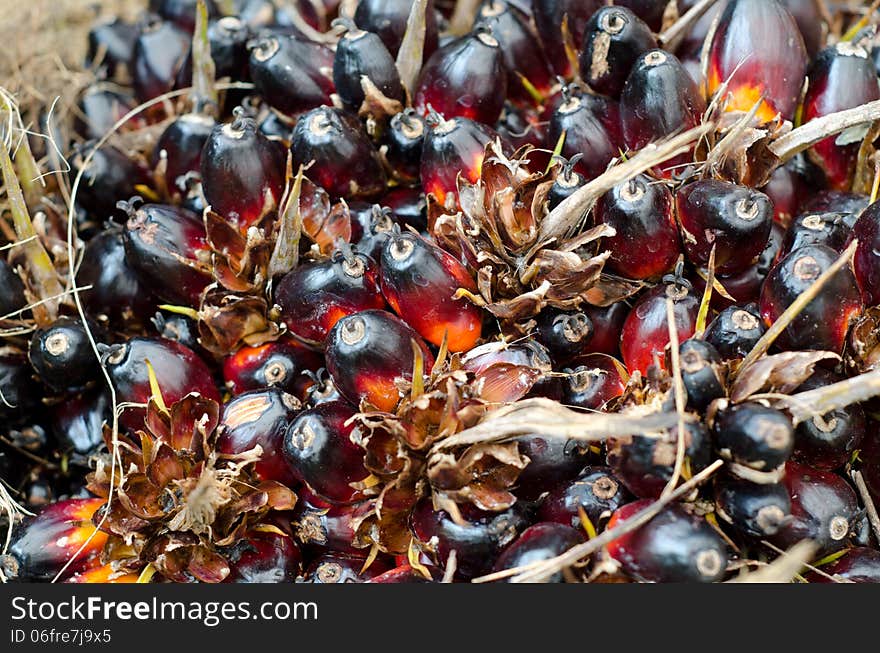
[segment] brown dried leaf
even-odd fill
[[[251,295],[238,295],[220,291],[209,291],[203,301],[198,325],[201,345],[210,351],[223,355],[230,353],[243,345],[255,346],[279,339],[281,333],[278,324],[268,318],[268,305],[264,298]]]
[[[790,351],[764,357],[740,371],[730,393],[731,401],[739,402],[764,389],[771,389],[775,392],[788,393],[795,389],[811,376],[815,366],[819,361],[840,358],[836,353],[825,351]]]
[[[207,583],[218,583],[223,581],[229,574],[231,570],[225,558],[224,558],[217,553],[204,546],[196,546],[192,548],[190,558],[186,569],[196,578],[201,581]]]

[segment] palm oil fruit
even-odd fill
[[[417,332],[393,314],[380,310],[367,310],[344,317],[338,321],[329,334],[326,343],[327,368],[336,387],[343,396],[356,406],[364,401],[380,410],[388,412],[393,411],[401,397],[400,382],[412,382],[417,350],[421,357],[423,373],[429,373],[435,360]]]
[[[459,288],[476,293],[476,285],[465,267],[450,254],[414,233],[392,232],[383,248],[380,267],[382,292],[393,310],[429,343],[439,346],[445,341],[450,352],[469,351],[481,336],[482,317],[480,308],[463,297],[455,297]]]

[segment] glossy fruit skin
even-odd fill
[[[765,538],[776,534],[785,524],[791,513],[791,502],[786,487],[780,483],[756,483],[742,479],[730,474],[723,474],[716,477],[714,485],[714,495],[716,514],[731,525],[734,529],[743,535],[756,538]]]
[[[794,164],[790,163],[779,167],[772,172],[769,182],[759,189],[769,197],[774,207],[774,220],[786,228],[794,216],[798,214],[799,205],[803,197],[807,195],[810,187],[805,175],[796,170]]]
[[[461,37],[435,51],[422,68],[413,98],[413,105],[421,115],[427,116],[430,111],[429,106],[447,120],[458,117],[467,118],[490,125],[497,121],[501,113],[508,83],[503,57],[499,43],[490,32],[478,29],[470,34]]]
[[[283,337],[282,339],[256,346],[245,346],[225,358],[223,365],[223,374],[226,387],[234,396],[247,391],[271,387],[276,387],[302,400],[313,382],[304,372],[308,371],[315,372],[323,365],[321,356],[293,338]]]
[[[113,128],[114,124],[125,116],[136,104],[131,94],[117,90],[115,86],[97,83],[90,86],[83,92],[77,105],[79,115],[76,118],[74,127],[77,133],[87,139],[99,139]]]
[[[569,366],[560,370],[569,376],[563,381],[563,396],[562,400],[565,405],[577,407],[589,410],[599,410],[609,401],[623,394],[625,385],[617,367],[607,355],[588,354],[579,357]]]
[[[566,165],[563,170],[556,178],[547,195],[547,211],[550,212],[586,183],[585,177],[573,169],[573,165]]]
[[[554,82],[551,67],[542,49],[535,47],[537,36],[532,28],[530,17],[523,13],[512,3],[505,0],[489,0],[482,5],[476,19],[477,25],[486,27],[498,41],[507,77],[507,95],[516,102],[524,104],[535,104],[535,99],[530,94],[521,80],[522,75],[541,96],[547,96]]]
[[[61,316],[50,325],[35,331],[31,339],[28,357],[40,380],[55,392],[76,391],[95,379],[98,373],[97,358],[82,322],[79,318]]]
[[[743,467],[760,472],[772,472],[784,464],[791,455],[794,445],[794,429],[788,416],[782,412],[755,402],[746,402],[731,406],[722,406],[715,415],[712,424],[716,447],[720,456]]]
[[[619,97],[629,74],[640,55],[647,51],[658,48],[658,44],[650,28],[635,14],[629,8],[618,6],[602,7],[591,16],[584,29],[584,39],[580,52],[579,60],[581,76],[595,92],[614,97]]]
[[[104,443],[102,430],[102,426],[105,422],[109,423],[112,416],[109,395],[105,389],[96,389],[68,399],[51,408],[51,431],[62,450],[72,452],[78,456],[87,457],[96,453]]]
[[[190,33],[194,31],[196,18],[197,4],[197,0],[159,0],[155,3],[151,2],[151,5],[155,4],[155,11],[164,19],[173,22],[183,30]],[[207,15],[212,18],[218,14],[218,10],[213,0],[207,0],[206,5]]]
[[[821,470],[832,470],[843,466],[850,460],[854,451],[859,448],[866,431],[866,420],[864,410],[860,404],[853,404],[800,423],[796,428],[793,459],[799,462]],[[817,368],[814,373],[795,391],[799,392],[811,390],[844,380],[844,378],[829,370]]]
[[[338,321],[328,335],[326,349],[327,369],[337,389],[347,400],[356,405],[365,400],[380,410],[392,412],[401,397],[394,380],[400,378],[412,380],[414,359],[413,342],[421,349],[425,373],[429,372],[434,362],[434,358],[418,334],[404,322],[390,313],[379,310],[368,310],[344,317]]]
[[[409,184],[418,182],[419,178],[423,141],[427,128],[423,118],[410,108],[392,117],[387,131],[384,137],[385,157],[391,168],[392,175],[401,182]]]
[[[230,564],[230,573],[223,582],[228,583],[293,583],[301,572],[302,555],[298,547],[290,536],[272,532],[252,531],[232,546],[225,556]]]
[[[731,306],[722,310],[708,326],[704,335],[706,342],[711,344],[725,361],[737,358],[744,358],[765,333],[766,329],[756,305],[752,303],[742,307],[736,306]]]
[[[105,503],[104,499],[90,498],[61,500],[49,505],[35,517],[29,518],[16,528],[7,555],[0,558],[6,576],[21,580],[38,581],[49,581],[55,576],[91,536],[90,540],[78,557],[67,567],[66,574],[74,574],[86,569],[94,564],[107,539],[105,534],[96,530],[92,523],[93,516]]]
[[[360,436],[360,429],[354,424],[344,425],[356,412],[351,406],[343,402],[326,402],[300,413],[288,426],[283,437],[283,454],[294,476],[309,487],[318,497],[332,503],[348,504],[358,500],[360,493],[348,484],[363,481],[371,474],[364,468],[364,450],[353,441]]]
[[[603,173],[611,161],[618,155],[621,143],[619,124],[619,109],[616,101],[600,96],[585,93],[580,95],[572,94],[564,96],[563,100],[551,114],[547,137],[547,148],[553,150],[564,131],[566,136],[562,151],[562,155],[569,159],[580,153],[584,157],[577,161],[575,169],[589,181]]]
[[[112,146],[106,145],[95,151],[83,173],[77,198],[77,202],[89,212],[96,215],[114,217],[125,215],[117,210],[117,200],[130,198],[135,192],[135,186],[141,184],[150,185],[151,179],[146,167]],[[79,174],[85,160],[94,146],[95,142],[89,141],[80,147],[71,161],[72,170],[70,174]]]
[[[527,501],[536,500],[551,484],[575,478],[580,471],[589,461],[589,451],[576,440],[543,436],[539,434],[529,434],[517,437],[513,441],[517,442],[520,454],[530,459],[518,477],[515,492],[518,499]]]
[[[541,501],[536,517],[541,522],[554,522],[566,525],[576,529],[582,528],[581,518],[578,508],[582,509],[592,523],[597,529],[616,510],[633,499],[632,495],[614,474],[610,467],[598,466],[587,466],[570,482],[555,483],[550,487],[548,495]]]
[[[591,321],[583,312],[575,311],[562,311],[554,309],[546,308],[537,317],[537,331],[535,336],[550,352],[555,366],[560,366],[569,362],[580,354],[593,335],[593,326]]]
[[[189,113],[181,116],[169,125],[158,139],[153,156],[153,166],[157,165],[162,158],[166,163],[165,180],[170,189],[186,190],[179,178],[189,173],[200,171],[203,148],[211,133],[215,123],[210,117],[196,113]]]
[[[616,235],[604,239],[603,247],[612,253],[606,263],[608,270],[631,279],[647,279],[659,277],[672,270],[681,252],[678,229],[673,208],[673,196],[667,186],[655,182],[647,175],[641,175],[615,187],[600,199],[595,210],[596,222],[609,225],[617,231]]]
[[[379,36],[373,33],[357,29],[352,26],[337,43],[333,66],[333,79],[337,94],[347,109],[357,112],[364,100],[365,94],[360,79],[365,75],[385,97],[403,102],[405,98],[402,84],[393,58]]]
[[[658,498],[673,475],[678,443],[677,430],[664,433],[659,437],[637,435],[609,439],[607,446],[607,463],[614,471],[615,475],[627,488],[634,495],[641,498]],[[711,460],[711,440],[705,426],[698,422],[685,424],[684,434],[685,454],[691,462],[691,469],[695,471],[704,468]]]
[[[363,555],[353,555],[338,553],[328,553],[314,560],[304,572],[304,583],[323,584],[363,583],[389,570],[390,566],[381,560],[376,560],[368,568],[364,569],[367,558]]]
[[[632,151],[640,150],[648,144],[681,131],[689,129],[699,124],[706,109],[706,104],[698,87],[681,63],[674,55],[663,50],[655,49],[642,54],[631,69],[621,92],[620,111],[624,142],[627,148]],[[680,171],[680,167],[691,162],[693,158],[690,152],[672,158],[661,164],[659,172],[665,177],[671,177]]]
[[[859,240],[852,264],[858,286],[861,292],[861,296],[866,306],[875,306],[880,304],[880,252],[880,207],[880,202],[871,205],[863,211],[853,227],[850,239],[855,238]]]
[[[139,29],[137,25],[116,18],[96,24],[90,30],[88,36],[88,50],[85,60],[86,66],[90,67],[96,65],[99,52],[103,52],[98,70],[99,75],[114,78],[117,67],[127,67],[133,56],[136,41],[139,34]]]
[[[420,169],[420,176],[425,193],[432,193],[441,205],[447,205],[448,196],[457,196],[457,185],[456,180],[459,173],[471,183],[475,183],[479,178],[487,144],[498,136],[494,130],[478,122],[463,118],[455,118],[434,123],[428,122],[429,128],[424,138]]]
[[[540,561],[547,560],[562,554],[572,547],[583,542],[584,538],[581,532],[569,526],[552,522],[534,524],[523,531],[517,539],[500,553],[495,563],[493,570],[498,571],[509,569]],[[548,578],[546,582],[560,583],[564,581],[562,572],[557,572]]]
[[[727,106],[728,110],[749,111],[764,93],[764,98],[756,115],[760,121],[771,121],[778,112],[788,121],[793,118],[805,76],[807,64],[807,52],[796,22],[786,8],[777,0],[731,0],[724,9],[709,48],[708,59],[709,63],[708,90],[713,93],[733,75],[727,90],[733,97]]]
[[[134,91],[139,100],[145,102],[171,90],[178,72],[184,63],[190,44],[190,35],[172,22],[165,22],[152,18],[144,25],[136,41],[130,66]]]
[[[328,106],[322,106],[301,115],[291,135],[291,149],[293,168],[315,162],[307,174],[334,198],[359,199],[366,200],[378,198],[384,193],[386,186],[386,174],[378,155],[362,126],[352,115]]]
[[[360,254],[366,255],[378,264],[381,259],[382,250],[384,245],[395,225],[399,224],[398,217],[386,206],[361,202],[350,202],[349,207],[351,230],[351,241],[354,245],[354,249]]]
[[[91,288],[80,291],[80,297],[86,309],[93,317],[106,316],[114,323],[143,319],[153,308],[154,304],[149,287],[142,283],[136,270],[126,257],[123,232],[121,228],[113,226],[89,239],[85,247],[82,262],[77,273],[77,283]]]
[[[710,179],[693,182],[683,187],[676,194],[676,208],[685,250],[689,260],[702,268],[708,265],[711,248],[715,246],[715,271],[724,276],[744,271],[762,251],[768,242],[773,222],[773,206],[767,196],[748,187]]]
[[[126,259],[129,265],[135,269],[142,284],[150,288],[155,296],[169,303],[198,307],[202,290],[212,281],[210,274],[195,266],[200,254],[208,249],[204,225],[200,216],[185,209],[171,205],[147,204],[132,210],[123,237]]]
[[[211,55],[215,66],[215,74],[217,78],[227,77],[234,81],[249,81],[248,65],[249,61],[248,43],[253,34],[251,28],[237,16],[225,16],[217,20],[209,21],[207,32]],[[190,48],[186,59],[177,76],[176,87],[185,88],[192,86],[192,48]],[[236,102],[242,92],[238,90],[229,90],[224,104],[229,105],[231,97]]]
[[[239,112],[231,123],[219,124],[213,128],[205,144],[201,155],[200,166],[203,192],[213,211],[219,214],[243,232],[256,223],[280,201],[283,190],[286,155],[281,147],[258,132],[254,121]]]
[[[792,507],[792,520],[772,539],[777,546],[789,546],[802,539],[812,539],[819,547],[818,555],[822,556],[845,547],[858,528],[858,524],[863,518],[855,492],[845,480],[836,474],[789,461],[786,465],[783,482],[789,493]]]
[[[14,352],[0,353],[0,391],[4,400],[0,402],[0,420],[13,424],[27,417],[32,410],[39,404],[39,400],[43,393],[38,384],[32,379],[32,370],[25,355]]]
[[[601,307],[585,304],[581,306],[581,311],[592,321],[594,333],[583,353],[602,353],[619,358],[619,345],[621,332],[627,316],[630,311],[629,305],[624,301],[617,301],[605,307]]]
[[[81,572],[79,572],[65,579],[63,583],[82,584],[132,584],[136,583],[140,575],[136,573],[124,574],[119,572],[115,572],[110,564],[106,564],[89,568]]]
[[[24,292],[24,285],[21,279],[6,261],[0,258],[0,316],[5,316],[15,312],[24,307],[27,303]]]
[[[817,55],[808,72],[809,85],[803,103],[803,123],[835,112],[860,106],[880,98],[880,86],[876,72],[866,50],[849,42],[842,42],[826,48]],[[829,187],[839,190],[846,190],[850,188],[857,160],[860,141],[844,145],[836,145],[837,136],[831,136],[814,145],[809,152],[810,159],[824,170]]]
[[[585,26],[589,19],[604,3],[600,0],[533,0],[532,7],[534,20],[542,47],[557,74],[567,78],[573,73],[565,52],[562,28],[563,20],[567,15],[567,23],[573,46],[577,48],[583,43]]]
[[[766,245],[759,255],[743,271],[728,275],[718,275],[716,278],[733,300],[726,298],[719,292],[713,292],[711,307],[718,309],[722,309],[738,304],[742,305],[758,301],[763,284],[770,271],[778,261],[784,237],[784,231],[778,223],[774,223],[771,228],[770,235]],[[694,280],[696,288],[701,292],[705,289],[705,280],[698,275]],[[705,268],[702,272],[704,277],[708,274]]]
[[[880,550],[868,547],[855,547],[847,551],[844,555],[830,563],[821,567],[822,571],[840,580],[858,583],[880,583]],[[809,583],[829,583],[833,581],[820,574],[813,573],[808,576]]]
[[[623,565],[625,573],[645,582],[718,582],[724,575],[728,560],[728,554],[723,540],[703,519],[689,514],[679,504],[671,504],[645,525],[633,532],[617,538],[606,547],[609,555]],[[613,514],[607,528],[613,528],[652,504],[650,498],[624,505]]]
[[[689,285],[681,285],[682,281],[673,283],[662,283],[644,294],[637,300],[624,322],[620,337],[620,349],[623,361],[630,373],[638,370],[644,375],[652,364],[656,353],[660,367],[665,367],[663,351],[669,341],[666,306],[666,298],[672,299],[675,323],[680,340],[684,340],[692,336],[695,329],[700,300]]]
[[[845,267],[830,279],[821,292],[792,322],[777,339],[777,344],[784,349],[817,349],[837,352],[842,351],[850,321],[863,309],[855,279],[849,268]],[[759,305],[765,325],[772,325],[797,296],[810,286],[820,274],[831,266],[839,256],[835,251],[820,245],[810,245],[798,249],[782,258],[770,272],[762,286]]]
[[[391,54],[396,58],[405,33],[407,20],[411,9],[412,0],[362,0],[358,2],[354,17],[355,23],[362,29],[378,34]],[[437,15],[434,6],[434,0],[429,0],[426,9],[426,32],[423,57],[427,59],[437,49],[438,41]]]
[[[327,550],[353,554],[361,553],[352,545],[356,535],[353,519],[358,517],[359,505],[331,505],[305,491],[305,496],[301,496],[292,515],[291,522],[297,539],[307,552]]]
[[[467,351],[475,345],[481,336],[482,316],[481,309],[464,298],[453,299],[457,289],[463,288],[473,293],[477,292],[476,284],[464,266],[450,254],[419,236],[411,233],[398,232],[390,235],[383,248],[380,267],[380,279],[382,291],[392,309],[428,342],[440,346],[445,338],[450,352]]]
[[[276,288],[275,300],[281,308],[281,316],[291,333],[307,341],[322,344],[337,321],[347,315],[370,309],[382,309],[386,305],[380,288],[378,264],[365,254],[353,254],[347,258],[340,253],[336,253],[331,259],[304,263],[282,277]]]
[[[334,55],[332,50],[322,45],[292,36],[278,35],[259,40],[251,51],[249,66],[250,76],[259,94],[269,105],[287,115],[293,117],[322,105],[331,105],[331,95],[335,90],[332,77]]]
[[[149,320],[155,328],[156,335],[160,337],[175,341],[195,351],[201,350],[198,335],[198,325],[196,321],[185,315],[171,313],[165,314],[159,311]]]
[[[662,27],[663,16],[668,4],[665,0],[615,0],[616,5],[627,8],[637,15],[641,20],[645,22],[651,31],[659,33]],[[682,15],[685,11],[683,7],[677,7]]]
[[[681,343],[679,347],[679,354],[681,369],[681,376],[687,395],[687,408],[702,414],[713,400],[726,396],[725,388],[722,377],[721,366],[722,360],[720,355],[714,346],[704,340],[692,338]]]
[[[165,339],[136,337],[122,343],[109,346],[103,355],[103,360],[117,393],[118,402],[146,403],[151,395],[148,372],[145,361],[149,360],[155,372],[166,406],[170,406],[191,392],[197,392],[209,399],[220,402],[219,393],[207,366],[193,351],[178,343]],[[133,430],[142,429],[145,410],[141,408],[127,408],[119,418],[120,426]]]
[[[870,205],[870,196],[833,190],[822,190],[815,194],[808,195],[798,208],[801,213],[820,213],[835,212],[859,214]]]
[[[451,551],[455,549],[457,556],[457,578],[465,580],[489,571],[499,552],[516,539],[519,534],[527,528],[531,521],[529,512],[521,501],[506,510],[498,512],[489,512],[478,510],[470,504],[459,504],[465,524],[457,524],[444,510],[434,510],[430,496],[418,501],[411,514],[410,523],[415,538],[431,553],[438,564],[445,565]]]
[[[818,214],[812,213],[798,215],[791,222],[786,232],[781,251],[782,257],[798,248],[808,245],[824,245],[840,253],[844,248],[848,237],[856,220],[856,216],[850,213],[831,212]]]
[[[217,451],[223,454],[241,454],[259,445],[263,452],[254,469],[261,479],[276,481],[290,487],[295,486],[297,479],[282,455],[283,442],[288,425],[300,413],[300,402],[277,387],[244,392],[231,399],[223,408],[220,421],[221,428],[216,445]]]

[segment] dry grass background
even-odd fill
[[[57,119],[62,122],[75,104],[78,91],[92,80],[90,73],[83,69],[83,59],[86,52],[88,31],[96,19],[116,15],[132,20],[148,5],[146,0],[0,0],[0,85],[16,96],[25,123],[35,125],[40,113],[57,101],[54,112]]]

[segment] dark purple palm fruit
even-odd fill
[[[216,79],[227,78],[234,82],[249,82],[249,58],[248,43],[254,34],[247,23],[235,16],[227,16],[216,20],[211,20],[208,25],[207,34],[209,47],[215,70]],[[190,47],[187,58],[178,75],[175,84],[177,88],[186,88],[192,86],[193,78],[193,70],[192,63],[193,51]],[[229,89],[226,95],[225,106],[233,105],[243,99],[244,91],[239,89]],[[229,102],[233,97],[235,102]]]
[[[508,82],[500,44],[488,29],[478,26],[474,31],[453,41],[437,50],[422,68],[412,103],[421,115],[427,116],[432,109],[449,119],[457,117],[467,118],[493,126],[502,112]]]
[[[537,35],[533,30],[529,17],[507,0],[487,0],[481,7],[477,16],[477,23],[486,27],[499,42],[503,61],[507,74],[507,96],[516,102],[537,103],[540,97],[546,97],[550,94],[554,81],[552,68],[542,49],[536,46]]]
[[[123,229],[114,225],[93,237],[86,245],[76,278],[79,285],[84,288],[80,293],[80,297],[88,313],[97,320],[106,317],[111,323],[141,322],[153,311],[155,302],[152,298],[150,286],[142,283],[137,271],[126,256]]]
[[[706,103],[699,88],[674,54],[656,48],[640,56],[629,73],[621,94],[620,113],[625,145],[630,151],[638,151],[650,143],[697,126],[706,110]],[[691,163],[693,156],[692,151],[672,158],[661,164],[659,172],[666,177],[672,177],[682,166]]]
[[[186,31],[172,22],[163,21],[153,14],[146,18],[135,44],[130,66],[135,94],[143,103],[171,90],[178,74],[184,64],[190,45],[192,30]]]
[[[392,117],[383,138],[383,144],[381,148],[391,173],[394,178],[404,184],[416,184],[419,179],[423,142],[427,127],[424,119],[411,107]]]
[[[333,80],[334,52],[325,46],[292,36],[268,35],[255,41],[251,50],[249,65],[250,76],[258,93],[269,105],[287,115],[293,117],[322,105],[332,104],[331,96],[335,91]]]
[[[781,250],[780,256],[784,256],[797,248],[808,245],[825,245],[838,252],[842,251],[857,219],[856,215],[848,213],[833,212],[829,213],[819,213],[801,214],[792,219],[786,231]]]
[[[184,177],[191,173],[200,171],[203,149],[216,123],[210,116],[200,113],[188,113],[182,115],[171,123],[160,136],[153,153],[152,163],[155,168],[161,161],[165,161],[165,177],[167,186],[172,189],[185,190]]]
[[[877,74],[865,48],[846,40],[821,50],[808,71],[809,85],[803,101],[803,123],[839,111],[858,107],[880,98],[880,85]],[[840,136],[829,136],[813,146],[809,152],[810,159],[824,171],[829,187],[839,190],[849,190],[856,167],[861,138],[847,144],[838,144]]]
[[[102,355],[102,361],[114,385],[119,403],[145,404],[152,395],[148,362],[152,368],[166,407],[170,406],[192,392],[196,392],[209,399],[220,402],[220,397],[217,386],[206,363],[194,352],[181,344],[167,339],[135,337],[124,342],[108,346]],[[145,409],[141,407],[129,407],[120,415],[119,422],[124,429],[142,429],[144,425]]]
[[[669,4],[668,0],[615,0],[615,5],[627,8],[647,24],[650,30],[656,33],[660,32],[663,26],[663,18]],[[681,6],[683,2],[676,2],[676,8],[682,16],[685,12],[685,8]]]
[[[155,5],[155,11],[164,19],[172,22],[188,33],[192,33],[195,27],[196,21],[196,15],[198,0],[159,0],[151,4]],[[216,17],[219,13],[218,8],[213,0],[206,0],[206,7],[209,17]]]
[[[742,272],[748,268],[767,245],[773,223],[773,211],[772,204],[767,196],[749,187],[711,179],[696,181],[681,188],[676,193],[675,200],[682,240],[688,259],[697,266],[706,267],[714,246],[716,273],[727,275]]]
[[[88,333],[81,319],[62,315],[50,324],[37,329],[32,336],[28,353],[28,357],[39,380],[51,390],[57,393],[74,392],[83,389],[97,378],[99,374],[96,355],[93,350]],[[88,324],[93,337],[102,337],[95,324]]]
[[[78,114],[75,119],[74,128],[79,135],[86,139],[100,139],[137,104],[131,94],[113,84],[103,83],[95,83],[84,90],[77,104]]]
[[[449,199],[452,205],[456,205],[458,192],[457,179],[459,174],[471,183],[475,183],[480,177],[486,145],[498,136],[495,131],[479,122],[465,118],[453,118],[446,120],[437,114],[432,112],[427,119],[428,130],[423,141],[420,175],[423,188],[426,194],[431,193],[441,205],[446,206]]]
[[[396,57],[404,37],[407,21],[413,4],[412,0],[359,0],[353,19],[359,28],[377,34],[381,39],[392,56]],[[438,34],[437,15],[434,5],[434,0],[428,0],[426,7],[425,24],[426,29],[423,53],[423,58],[426,62],[438,47]]]
[[[156,297],[170,303],[191,306],[199,306],[201,293],[212,280],[209,270],[204,266],[204,258],[208,251],[204,224],[200,216],[185,209],[169,205],[145,204],[137,208],[133,202],[119,202],[121,209],[128,213],[129,218],[123,238],[127,262],[137,273],[142,284],[146,285]]]
[[[546,146],[550,149],[554,149],[564,132],[565,138],[561,154],[570,159],[579,154],[583,155],[574,168],[589,181],[603,173],[609,164],[620,152],[619,108],[616,101],[600,96],[578,92],[574,87],[565,87],[563,91],[563,100],[553,112],[550,119]]]
[[[650,28],[629,9],[619,6],[609,6],[601,9],[594,14],[587,23],[584,32],[584,40],[581,46],[579,62],[581,77],[596,92],[613,97],[619,97],[629,74],[640,55],[659,46]]]
[[[364,101],[365,94],[363,78],[365,77],[387,98],[401,102],[405,101],[405,94],[395,62],[393,58],[378,35],[358,28],[350,19],[340,18],[334,21],[334,26],[341,25],[345,30],[337,44],[333,67],[333,79],[336,91],[345,108],[357,112]]]
[[[876,202],[864,210],[852,228],[850,239],[856,238],[859,242],[853,260],[853,269],[864,303],[868,306],[875,306],[880,304],[880,202]]]
[[[7,262],[2,258],[0,258],[0,318],[4,317],[22,309],[27,303],[24,290],[24,285],[21,279]]]
[[[39,404],[42,393],[40,388],[33,378],[32,370],[25,355],[14,351],[0,352],[0,394],[2,398],[0,402],[0,423],[11,426],[28,417]]]
[[[583,42],[585,26],[592,15],[605,4],[602,0],[533,0],[532,5],[534,20],[540,40],[540,44],[557,74],[568,78],[574,73],[571,62],[566,52],[563,28],[563,23],[567,24],[567,30],[571,38],[571,47],[577,50]]]
[[[352,115],[333,107],[322,106],[301,115],[291,135],[291,151],[293,168],[314,162],[307,174],[311,180],[321,186],[334,198],[357,199],[368,200],[378,198],[386,191],[386,174],[378,154],[360,122]]]
[[[200,163],[203,193],[211,209],[244,232],[277,206],[283,192],[286,157],[282,147],[257,131],[254,120],[246,116],[240,107],[234,111],[235,118],[232,122],[216,125],[204,145]]]
[[[99,77],[115,78],[120,69],[126,70],[133,56],[136,41],[139,35],[140,31],[136,24],[128,23],[117,17],[94,25],[89,32],[88,39],[88,48],[85,61],[86,67],[94,68]]]
[[[121,198],[131,197],[135,192],[138,185],[150,186],[151,177],[146,165],[138,159],[133,158],[111,145],[105,145],[95,150],[96,141],[88,141],[74,148],[74,154],[71,159],[71,175],[78,175],[82,170],[82,176],[76,201],[87,211],[98,216],[111,216],[124,222],[124,212],[117,211],[116,203]]]
[[[609,225],[615,229],[616,235],[604,239],[603,248],[609,250],[611,254],[606,264],[609,271],[633,279],[657,278],[672,270],[681,252],[678,228],[675,217],[672,193],[665,184],[656,182],[646,175],[640,175],[612,188],[600,199],[595,210],[596,222]]]
[[[499,555],[494,566],[494,571],[499,571],[548,560],[564,553],[569,549],[583,542],[584,538],[582,531],[558,523],[548,522],[535,524],[524,531],[519,538],[503,550]],[[556,583],[564,582],[563,572],[556,572],[545,582]]]
[[[555,179],[553,184],[547,194],[547,212],[551,211],[586,183],[584,176],[575,170],[577,164],[584,155],[581,153],[577,153],[569,159],[562,158],[560,170]]]

